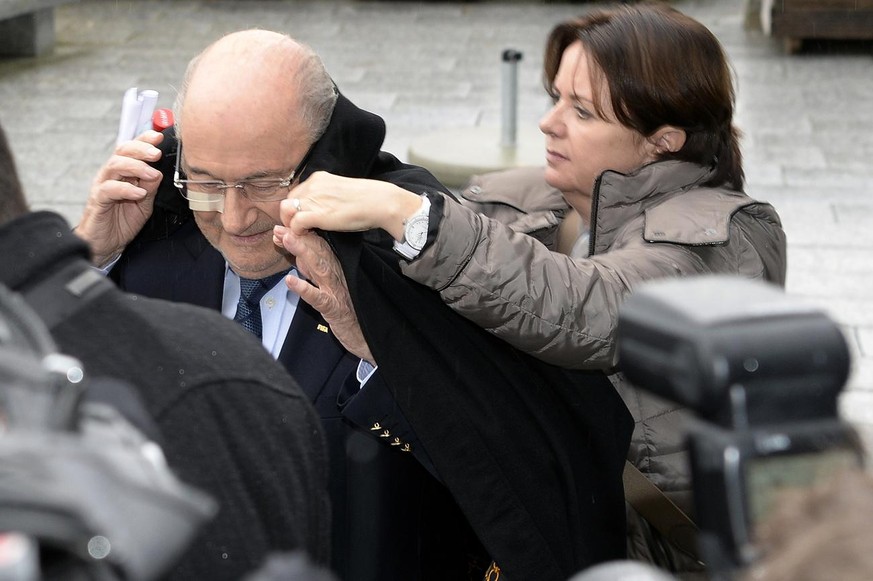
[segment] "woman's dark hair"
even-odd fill
[[[0,225],[28,212],[28,206],[17,173],[13,155],[2,127],[0,125]]]
[[[612,109],[619,123],[648,137],[665,124],[686,130],[686,142],[679,151],[660,153],[658,160],[676,159],[713,167],[715,171],[707,186],[727,185],[736,190],[743,190],[744,175],[739,144],[740,131],[732,124],[735,96],[731,69],[721,44],[705,26],[677,10],[662,4],[645,2],[594,11],[556,26],[549,35],[544,62],[544,84],[550,92],[564,51],[577,40],[581,42],[599,77],[591,79],[596,112],[603,117],[599,88],[604,81],[609,89]]]

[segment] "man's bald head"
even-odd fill
[[[212,44],[190,62],[175,105],[178,135],[187,116],[194,112],[208,122],[220,123],[231,116],[252,119],[270,119],[274,127],[299,127],[312,143],[319,138],[328,124],[336,99],[334,86],[319,57],[311,48],[283,34],[265,30],[253,29],[228,34]]]

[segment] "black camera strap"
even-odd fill
[[[39,316],[50,331],[101,294],[114,287],[114,284],[84,261],[77,261],[47,276],[29,288],[21,289],[21,293],[25,300]]]
[[[626,501],[652,526],[666,539],[679,550],[700,562],[695,538],[698,530],[696,525],[689,516],[674,503],[637,468],[627,460],[625,467],[623,477]]]

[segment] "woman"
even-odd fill
[[[283,202],[283,221],[292,231],[384,229],[402,246],[407,234],[405,222],[429,203],[427,239],[419,254],[404,247],[403,274],[436,290],[454,310],[518,348],[548,362],[568,368],[612,370],[616,364],[616,328],[620,303],[638,284],[651,279],[714,273],[737,274],[785,285],[785,239],[776,210],[745,195],[738,130],[733,126],[734,94],[729,63],[716,37],[699,22],[665,5],[636,4],[595,11],[558,26],[549,34],[543,80],[555,104],[539,124],[546,137],[545,182],[559,190],[582,224],[589,244],[573,257],[555,252],[539,241],[440,196],[410,192],[385,184],[316,174],[293,191],[294,198]],[[670,491],[688,491],[688,477],[677,429],[668,423],[663,434],[654,423],[661,410],[640,392],[631,392],[616,374],[617,383],[638,424],[629,458],[657,484]],[[290,247],[300,243],[281,226],[276,233]],[[678,498],[684,509],[688,498]]]

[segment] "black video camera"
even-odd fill
[[[630,296],[621,309],[618,330],[620,368],[634,385],[692,409],[696,417],[687,432],[700,553],[715,578],[756,560],[755,529],[768,512],[775,495],[785,487],[808,487],[842,469],[857,469],[863,462],[862,448],[853,429],[838,418],[837,398],[847,380],[850,360],[847,344],[838,327],[825,313],[786,295],[781,289],[765,283],[727,276],[705,276],[648,283]]]

